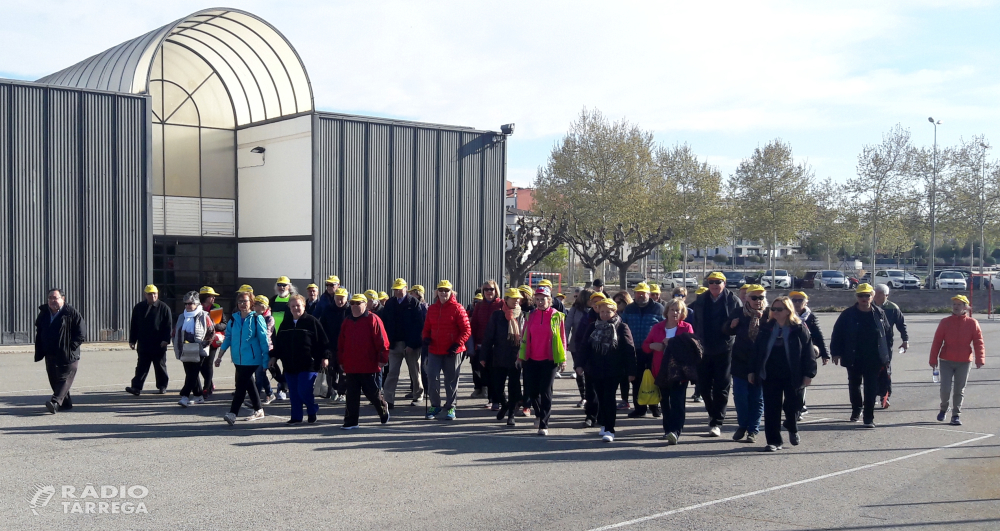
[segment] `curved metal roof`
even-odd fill
[[[200,58],[216,72],[229,93],[237,126],[313,110],[313,96],[307,72],[296,51],[280,32],[255,15],[235,9],[214,8],[198,12],[93,56],[65,69],[42,78],[38,82],[72,87],[98,89],[130,93],[150,93],[150,81],[162,76],[154,72],[154,64],[160,66],[164,45],[168,43]]]

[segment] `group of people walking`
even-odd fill
[[[227,314],[214,300],[220,295],[209,285],[183,295],[184,310],[175,320],[153,284],[144,288],[144,299],[132,309],[128,344],[137,351],[136,373],[125,392],[142,394],[152,366],[156,393],[165,394],[168,383],[166,356],[170,344],[186,375],[178,404],[183,407],[204,403],[214,394],[216,374],[227,352],[235,370],[235,391],[224,419],[233,426],[242,406],[252,411],[245,421],[264,419],[263,406],[284,398],[290,402],[289,424],[317,422],[317,393],[345,406],[343,429],[358,428],[361,394],[373,405],[383,425],[398,401],[400,373],[405,364],[411,382],[402,399],[414,407],[429,398],[426,419],[457,419],[459,373],[464,359],[472,364],[475,392],[506,426],[515,426],[517,416],[532,416],[538,435],[547,435],[551,418],[554,380],[564,373],[569,359],[579,389],[584,428],[595,429],[603,442],[615,441],[618,410],[631,399],[634,406],[629,418],[661,417],[666,444],[677,444],[684,430],[688,387],[693,386],[708,415],[708,436],[720,438],[732,393],[737,425],[733,440],[755,443],[763,422],[766,452],[783,449],[782,426],[792,446],[800,443],[798,423],[806,412],[806,391],[821,364],[831,361],[847,369],[852,421],[873,429],[876,399],[889,408],[894,328],[900,332],[903,353],[909,342],[903,314],[888,298],[888,287],[860,284],[856,291],[856,303],[839,314],[828,346],[805,292],[797,291],[770,300],[763,285],[745,285],[738,293],[725,289],[725,276],[713,272],[688,306],[686,288],[676,288],[669,299],[661,299],[659,289],[641,282],[630,295],[627,290],[608,297],[601,282],[579,292],[568,310],[546,279],[535,288],[520,286],[502,290],[494,280],[485,281],[470,308],[461,305],[450,281],[440,280],[430,301],[424,301],[424,288],[396,278],[390,295],[373,290],[351,295],[336,276],[327,277],[324,291],[312,283],[301,296],[286,276],[277,279],[272,300],[244,284],[236,294],[235,308]],[[940,422],[952,410],[952,424],[958,424],[970,366],[986,363],[982,333],[963,295],[952,297],[953,314],[941,321],[931,346],[930,364],[941,376]],[[35,361],[45,360],[53,395],[45,405],[51,413],[73,409],[70,392],[84,338],[81,315],[66,303],[63,290],[52,289],[36,320]]]

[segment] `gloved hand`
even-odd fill
[[[459,349],[461,348],[461,344],[459,343],[456,343],[452,344],[448,351],[448,354],[451,355],[457,354]]]
[[[424,338],[422,342],[422,346],[425,347],[429,347],[431,343],[432,342],[430,338]]]

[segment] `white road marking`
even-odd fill
[[[589,531],[604,531],[623,527],[707,507],[727,502],[785,489],[796,486],[844,475],[925,455],[947,449],[967,444],[992,437],[992,434],[986,434],[981,436],[951,444],[906,455],[870,464],[830,473],[806,479],[754,491],[684,507],[618,523],[592,529]]]
[[[940,428],[924,426],[908,425],[897,425],[897,427],[904,427],[922,429],[948,432],[965,434],[976,435],[995,435],[991,434],[977,432],[965,431],[951,429],[945,428]]]

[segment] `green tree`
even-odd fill
[[[841,184],[828,178],[817,185],[813,193],[817,208],[808,240],[815,247],[814,251],[824,256],[827,262],[827,268],[832,268],[832,261],[842,249],[853,249],[859,237],[857,229],[858,225],[858,218],[857,213],[846,197]]]
[[[541,263],[548,271],[546,272],[562,272],[568,265],[569,252],[565,245],[560,245],[543,259],[542,259]]]
[[[986,162],[988,143],[984,136],[974,136],[969,142],[961,140],[958,146],[945,150],[944,159],[947,170],[943,177],[943,184],[940,189],[944,196],[941,206],[941,213],[944,223],[951,228],[956,236],[976,240],[976,249],[980,264],[984,263],[987,232],[994,232],[1000,222],[1000,167],[995,163]]]

